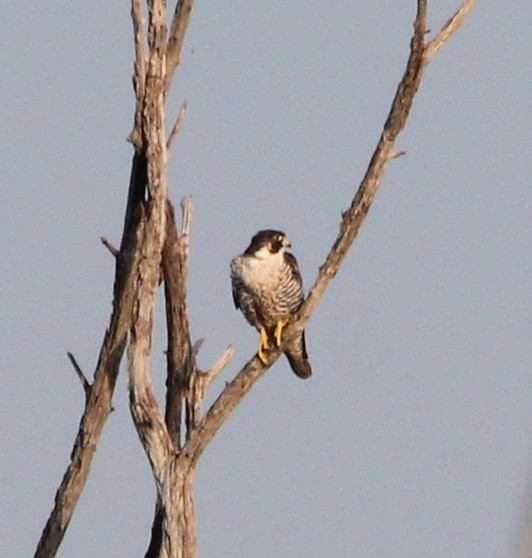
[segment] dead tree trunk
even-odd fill
[[[71,360],[85,390],[86,402],[68,468],[56,494],[55,504],[38,544],[35,557],[51,558],[56,555],[90,470],[91,461],[109,412],[119,366],[127,342],[127,355],[130,410],[138,435],[148,457],[156,483],[156,503],[147,558],[197,558],[197,551],[193,491],[195,468],[205,448],[229,415],[261,376],[272,366],[284,348],[272,352],[267,367],[255,355],[226,386],[205,415],[201,415],[201,402],[208,386],[232,356],[232,347],[228,348],[208,372],[199,371],[194,358],[200,344],[193,345],[190,338],[186,298],[191,205],[186,199],[182,206],[183,212],[181,232],[177,233],[174,212],[167,193],[167,152],[182,123],[184,106],[167,140],[164,107],[173,76],[177,65],[194,0],[177,0],[169,34],[166,25],[166,1],[147,0],[147,26],[143,23],[141,0],[131,0],[135,44],[134,88],[136,97],[135,122],[130,138],[134,152],[122,241],[118,251],[107,240],[101,239],[116,258],[113,310],[101,349],[92,385],[86,378],[71,354]],[[338,271],[366,216],[381,182],[387,162],[401,154],[394,151],[395,141],[405,125],[425,69],[435,53],[459,27],[474,4],[474,0],[466,0],[432,40],[426,41],[427,0],[417,0],[417,11],[406,70],[399,84],[376,149],[350,206],[342,215],[339,233],[303,306],[285,330],[284,343],[304,328],[330,281]],[[153,391],[150,368],[155,297],[162,278],[164,282],[168,342],[166,410],[163,417]]]

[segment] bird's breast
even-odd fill
[[[282,266],[276,261],[266,260],[262,260],[255,258],[248,258],[242,257],[237,265],[241,281],[253,290],[262,291],[274,291],[277,287],[280,281],[282,274]]]

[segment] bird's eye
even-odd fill
[[[276,254],[280,249],[282,245],[281,240],[280,242],[279,237],[275,237],[275,238],[270,244],[270,251],[272,254]]]

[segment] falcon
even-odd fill
[[[259,359],[265,364],[269,362],[268,355],[270,349],[281,346],[283,329],[303,304],[303,292],[302,279],[296,259],[287,249],[292,246],[284,232],[269,229],[257,232],[253,237],[250,244],[242,255],[235,257],[231,263],[231,272],[232,290],[235,307],[241,311],[248,322],[260,332],[260,340],[258,352]],[[284,348],[284,352],[294,373],[299,377],[305,379],[311,376],[311,369],[306,350],[305,335],[303,331]]]

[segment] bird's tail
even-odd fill
[[[311,367],[306,350],[305,334],[304,330],[290,345],[285,352],[285,354],[293,371],[299,378],[306,379],[310,377],[312,372]]]

